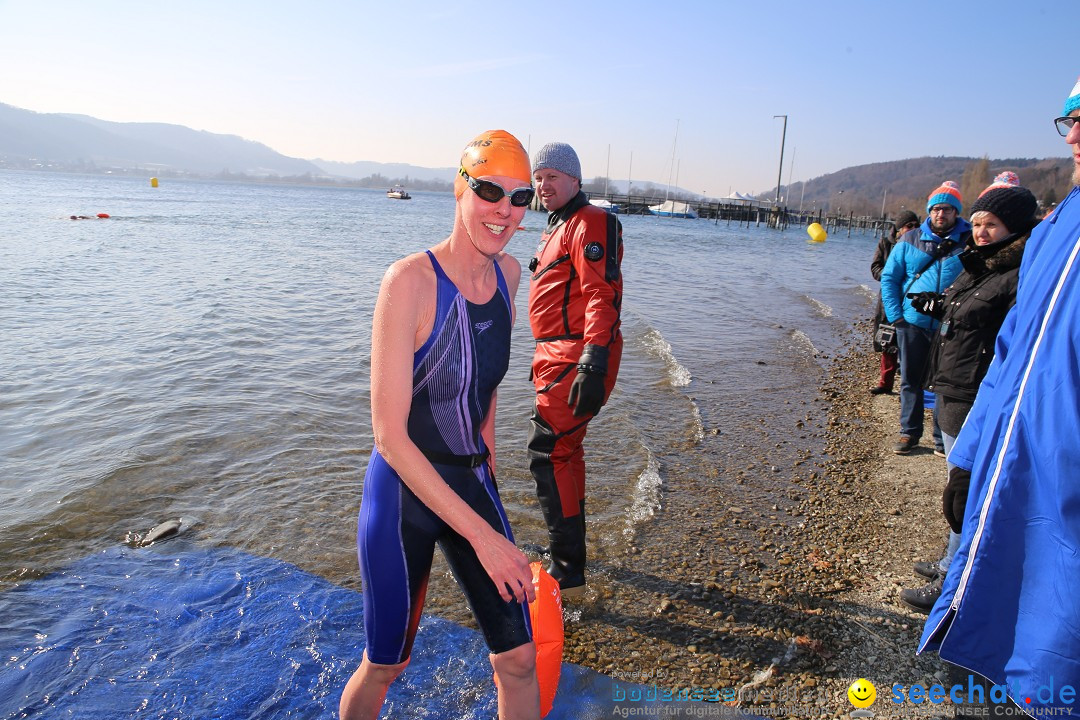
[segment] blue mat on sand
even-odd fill
[[[80,560],[64,570],[0,594],[0,718],[167,718],[171,719],[336,718],[339,693],[362,655],[362,596],[284,563],[229,549],[207,549],[179,540],[143,550],[120,546]],[[435,617],[423,618],[411,664],[388,695],[382,718],[492,719],[498,714],[487,649],[479,633]],[[723,705],[652,701],[648,687],[620,682],[579,666],[564,664],[551,720],[573,720],[641,714],[694,717],[726,715],[737,712]]]

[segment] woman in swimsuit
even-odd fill
[[[407,666],[423,606],[435,543],[440,546],[471,607],[488,644],[499,687],[498,707],[501,720],[539,718],[539,697],[527,603],[535,598],[529,561],[516,547],[494,481],[494,447],[495,389],[508,367],[515,295],[521,275],[519,262],[502,251],[521,222],[533,194],[528,156],[518,140],[503,130],[483,132],[464,149],[455,188],[457,203],[452,234],[426,252],[413,254],[392,264],[384,276],[374,311],[371,363],[371,408],[375,445],[365,477],[358,529],[358,556],[363,582],[366,646],[362,663],[344,688],[339,707],[341,720],[376,719],[390,685]]]

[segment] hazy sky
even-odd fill
[[[783,122],[773,115],[789,115],[782,181],[810,179],[849,166],[918,156],[1065,157],[1068,151],[1051,125],[1078,75],[1075,0],[956,0],[935,3],[876,0],[813,0],[658,2],[525,1],[215,0],[0,0],[0,101],[26,110],[87,114],[110,121],[164,122],[248,138],[292,157],[410,163],[430,167],[454,166],[465,142],[484,129],[505,128],[533,151],[556,139],[576,146],[586,176],[603,175],[657,181],[720,197],[731,191],[766,192],[777,183]]]

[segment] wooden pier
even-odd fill
[[[821,224],[830,233],[845,230],[850,234],[852,229],[863,231],[868,230],[879,231],[889,222],[880,217],[828,214],[820,210],[814,211],[801,210],[762,204],[738,203],[733,201],[717,200],[686,199],[670,197],[668,199],[687,203],[697,214],[699,219],[712,220],[716,223],[723,221],[728,225],[732,224],[774,227],[783,230],[790,226],[804,228],[814,222]],[[619,214],[638,215],[650,214],[648,207],[664,203],[665,197],[595,193],[587,193],[590,199],[605,199],[620,208]],[[535,209],[542,210],[537,198]]]

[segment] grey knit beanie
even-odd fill
[[[581,181],[582,178],[579,159],[573,148],[569,144],[558,142],[552,142],[544,146],[536,153],[532,168],[533,174],[539,170],[549,168],[554,169]]]

